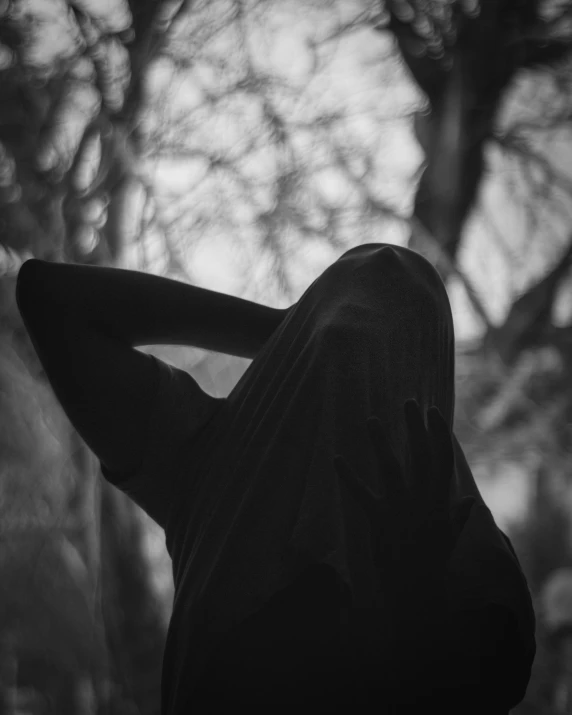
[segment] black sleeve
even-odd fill
[[[101,463],[102,474],[109,482],[123,491],[160,525],[164,528],[168,517],[170,507],[177,495],[177,480],[183,473],[188,480],[193,478],[193,457],[200,449],[200,438],[202,430],[209,424],[225,401],[225,398],[214,398],[205,393],[189,373],[166,363],[151,355],[159,374],[157,389],[147,425],[141,462],[137,468],[128,472],[114,472]]]

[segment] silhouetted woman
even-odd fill
[[[320,275],[289,310],[279,310],[152,275],[118,269],[28,261],[20,268],[17,303],[48,379],[71,422],[101,462],[102,475],[138,503],[164,530],[173,566],[175,597],[164,657],[162,692],[163,715],[224,712],[242,703],[259,712],[377,712],[505,713],[524,697],[534,655],[534,614],[528,588],[514,551],[485,506],[452,429],[454,408],[454,330],[446,289],[432,265],[414,251],[385,244],[365,244],[350,249]],[[134,348],[154,344],[189,345],[254,360],[226,399],[209,397],[188,373]]]

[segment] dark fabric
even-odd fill
[[[421,631],[406,656],[407,667],[396,665],[394,646],[380,638],[374,644],[361,640],[353,617],[355,613],[347,589],[332,567],[322,565],[309,568],[292,584],[271,598],[262,609],[228,632],[208,664],[200,684],[189,701],[189,709],[201,712],[241,705],[293,706],[314,703],[320,712],[335,712],[334,707],[367,706],[390,709],[391,702],[406,711],[405,706],[426,706],[431,711],[443,713],[449,706],[452,713],[468,712],[469,705],[481,704],[480,713],[508,712],[510,697],[507,687],[512,671],[518,670],[519,644],[510,613],[493,605],[451,620],[451,633],[441,633],[438,641],[427,640]],[[466,659],[468,643],[479,656]]]
[[[186,373],[157,361],[161,372],[159,397],[148,440],[148,452],[138,473],[125,478],[106,474],[150,513],[168,513],[163,522],[175,580],[175,599],[164,659],[163,684],[163,714],[184,713],[212,658],[230,632],[255,614],[297,579],[309,565],[324,564],[332,568],[350,600],[352,612],[367,613],[384,576],[373,567],[367,521],[338,480],[332,464],[333,455],[341,452],[374,491],[381,489],[365,420],[372,414],[378,415],[407,474],[409,459],[402,403],[408,398],[416,398],[424,412],[435,403],[452,427],[454,413],[454,330],[447,293],[433,266],[413,251],[383,244],[368,244],[350,249],[311,284],[248,368],[227,399],[217,400],[204,395]],[[514,698],[525,691],[534,652],[534,613],[524,574],[482,500],[466,461],[458,464],[450,498],[473,494],[478,500],[461,544],[453,558],[452,573],[460,599],[470,608],[494,601],[505,605],[515,615],[523,657],[517,683],[510,684]],[[168,511],[157,508],[157,499],[167,503]]]
[[[332,702],[349,705],[363,698],[360,670],[350,648],[347,594],[330,566],[309,567],[295,582],[276,594],[258,611],[229,632],[210,660],[199,687],[189,701],[190,708],[221,707],[225,704],[287,706],[313,703],[322,707],[331,706]]]

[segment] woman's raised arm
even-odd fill
[[[51,263],[32,258],[22,266],[18,281],[19,292],[25,275],[32,280],[26,280],[27,304],[33,303],[33,310],[41,311],[47,300],[50,309],[79,318],[84,325],[91,327],[132,347],[147,345],[187,345],[222,353],[253,359],[283,319],[288,310],[273,308],[243,299],[166,278],[131,270],[103,267]]]
[[[285,312],[168,279],[128,270],[50,263],[32,259],[22,265],[17,279],[16,300],[25,325],[56,396],[76,430],[110,473],[127,473],[136,470],[141,463],[148,438],[148,425],[156,407],[159,373],[152,357],[138,350],[136,346],[156,344],[185,344],[245,357],[254,357],[282,319]],[[191,376],[187,375],[188,414],[203,410],[211,397],[205,394]]]

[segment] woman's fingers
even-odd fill
[[[404,490],[406,487],[399,462],[391,445],[386,435],[385,431],[379,418],[374,416],[367,419],[367,426],[370,438],[372,442],[378,463],[380,477],[379,481],[385,497],[390,497],[395,494]]]

